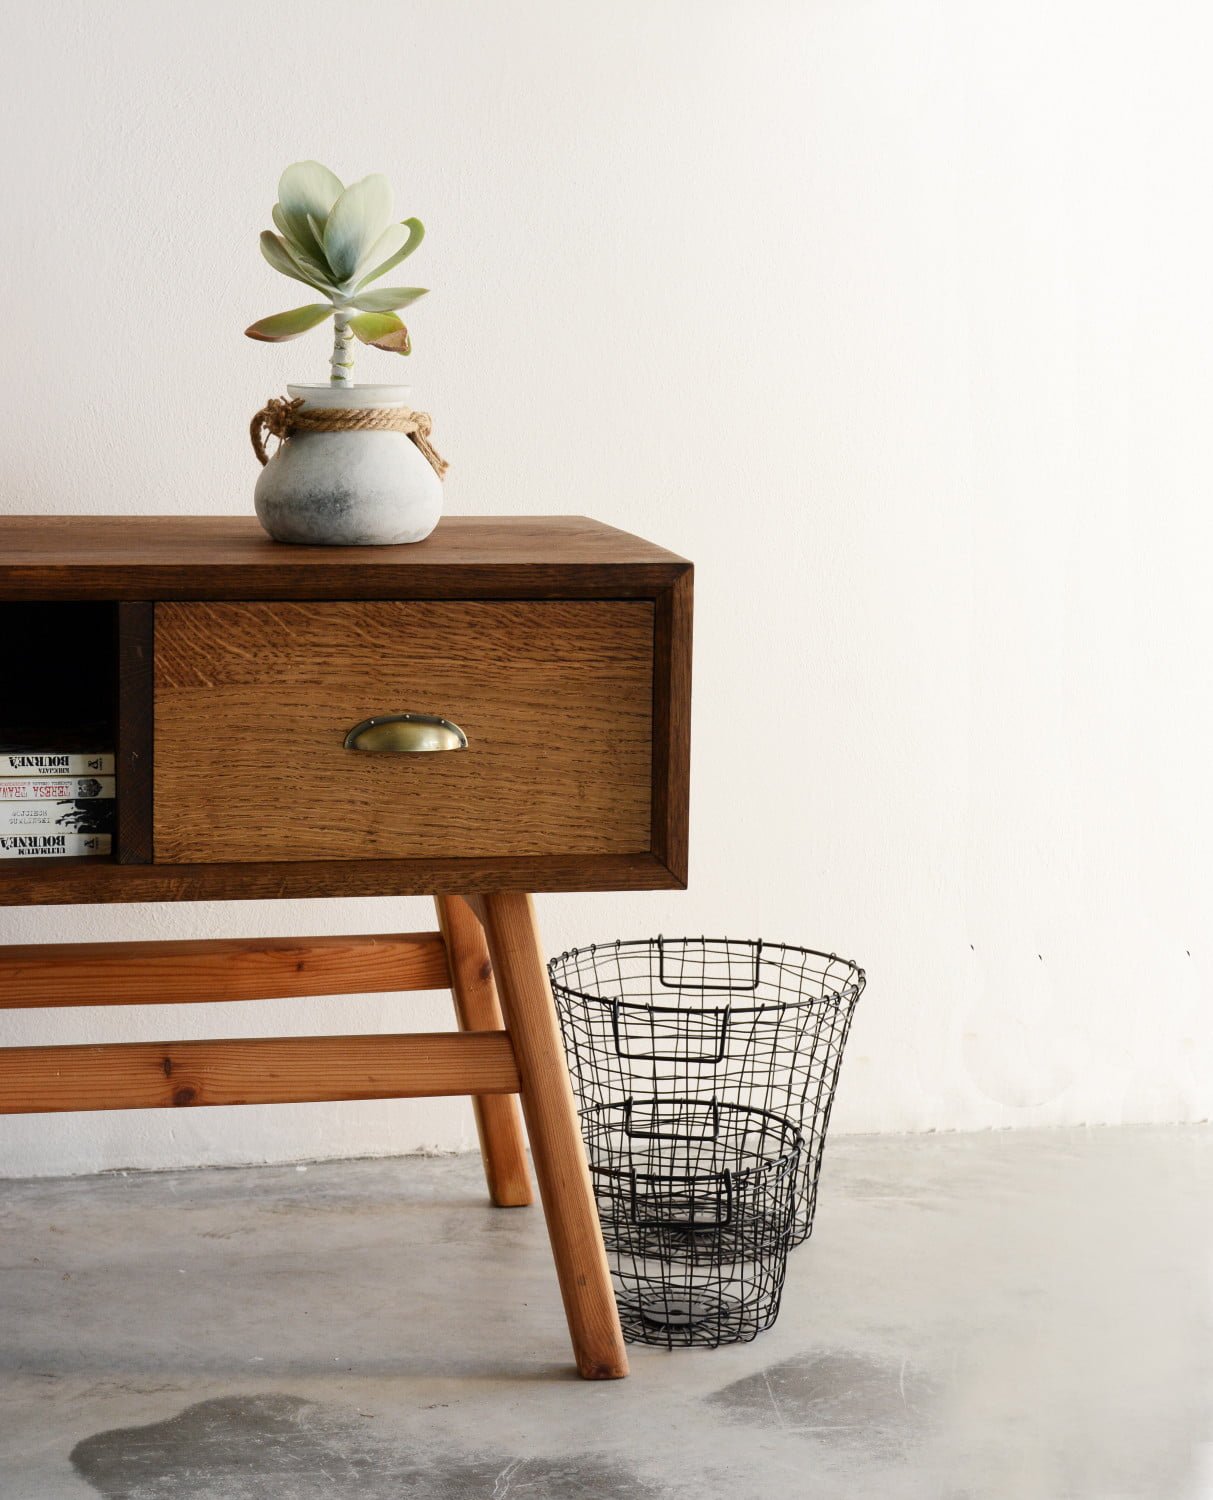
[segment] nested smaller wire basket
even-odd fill
[[[855,962],[814,950],[759,940],[659,937],[574,948],[548,963],[575,1092],[582,1112],[631,1100],[693,1100],[751,1107],[789,1120],[805,1136],[796,1176],[792,1244],[800,1244],[812,1231],[825,1139],[843,1053],[856,1004],[865,984],[864,972]]]
[[[794,1220],[797,1174],[803,1143],[800,1133],[787,1119],[759,1110],[714,1100],[627,1099],[584,1110],[581,1121],[624,1337],[630,1341],[668,1347],[746,1342],[771,1325],[778,1314]]]

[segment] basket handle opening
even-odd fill
[[[677,991],[692,990],[699,992],[745,993],[750,994],[757,992],[760,979],[760,970],[763,942],[760,938],[753,943],[752,962],[752,973],[749,978],[734,981],[731,977],[724,982],[703,980],[694,983],[678,978],[672,978],[667,975],[665,938],[659,935],[656,940],[658,955],[658,983],[664,988]],[[705,955],[707,951],[707,939],[699,939],[700,946]],[[692,940],[681,940],[684,951]],[[723,946],[727,947],[729,940],[725,939]]]
[[[707,1008],[691,1012],[674,1007],[627,1005],[628,1013],[643,1011],[647,1017],[651,1045],[649,1050],[634,1050],[625,1038],[625,1030],[621,1022],[624,1005],[617,999],[610,1002],[612,1031],[616,1056],[627,1060],[715,1066],[723,1061],[727,1050],[731,1012],[731,1006]],[[703,1026],[703,1050],[697,1053],[683,1050],[658,1051],[656,1017],[663,1014],[677,1016],[685,1022],[690,1016],[712,1022],[711,1028]]]
[[[672,1140],[693,1141],[718,1140],[721,1129],[721,1104],[715,1097],[709,1101],[686,1098],[652,1101],[648,1108],[648,1129],[638,1125],[634,1099],[630,1098],[624,1102],[624,1131],[627,1138],[637,1140]],[[673,1128],[659,1129],[664,1111],[673,1116]],[[705,1128],[693,1129],[693,1122],[697,1113],[702,1117],[706,1114]]]
[[[666,1191],[659,1194],[641,1194],[638,1190],[638,1175],[634,1167],[630,1172],[630,1219],[635,1227],[643,1229],[660,1229],[691,1233],[727,1227],[732,1222],[734,1199],[731,1169],[686,1179],[663,1179],[661,1185]],[[655,1213],[641,1206],[646,1201],[667,1204],[666,1211]],[[670,1190],[677,1181],[686,1186],[686,1193],[682,1198]],[[710,1205],[715,1209],[711,1217],[699,1215],[698,1209]],[[718,1185],[713,1196],[710,1187],[711,1183]]]

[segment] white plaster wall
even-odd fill
[[[240,337],[250,319],[304,301],[257,254],[281,165],[314,154],[348,178],[384,169],[430,234],[408,271],[435,291],[413,310],[415,398],[436,416],[450,512],[587,512],[683,551],[698,563],[692,886],[687,894],[543,897],[547,943],[702,930],[809,942],[859,956],[871,975],[844,1071],[835,1129],[883,1131],[1206,1118],[1213,1093],[1209,910],[1213,891],[1213,591],[1209,590],[1213,263],[1209,8],[1146,0],[796,3],[384,3],[203,4],[2,1],[0,264],[5,330],[0,429],[4,508],[16,511],[249,513],[256,466],[245,436],[249,414],[289,379],[324,378],[325,335],[276,349]],[[470,1109],[451,1101],[0,1120],[0,1174],[296,1158],[470,1145]],[[429,926],[425,901],[367,900],[0,912],[3,941],[365,931]],[[7,1014],[7,1042],[447,1025],[445,997],[400,997],[127,1013]],[[362,379],[397,377],[390,355],[363,354]]]

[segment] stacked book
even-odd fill
[[[115,821],[114,755],[110,752],[33,751],[0,747],[0,859],[28,857],[106,855],[111,852]]]

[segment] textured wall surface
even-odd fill
[[[698,563],[692,884],[687,894],[542,898],[548,946],[661,931],[762,935],[854,953],[870,971],[842,1080],[836,1128],[881,1131],[1205,1118],[1213,1095],[1210,898],[1213,894],[1213,629],[1208,414],[1213,397],[1210,16],[1201,6],[1134,3],[694,3],[363,3],[345,8],[217,1],[195,6],[0,3],[0,41],[11,65],[0,103],[0,273],[7,338],[0,399],[1,504],[12,511],[249,513],[256,466],[245,436],[250,413],[288,380],[325,379],[325,334],[276,348],[242,339],[248,321],[305,300],[257,254],[281,166],[316,155],[347,179],[383,169],[430,232],[407,277],[435,289],[409,316],[416,352],[407,366],[364,350],[360,379],[412,379],[415,403],[435,414],[451,513],[589,513],[680,550]],[[464,1101],[0,1120],[0,1174],[392,1152],[473,1142]],[[430,926],[426,902],[371,900],[0,912],[5,942],[371,930]],[[446,1025],[445,997],[397,997],[117,1013],[8,1014],[0,1030],[10,1042]]]

